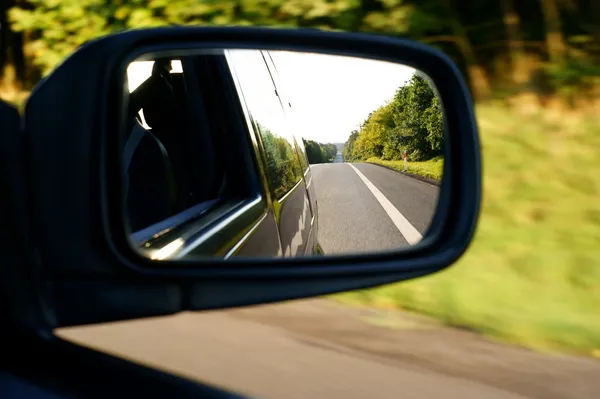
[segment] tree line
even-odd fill
[[[305,147],[308,160],[310,164],[327,163],[332,162],[336,155],[338,150],[336,145],[331,143],[324,144],[311,140],[302,139]]]
[[[423,77],[415,73],[406,84],[398,88],[392,100],[373,111],[361,125],[359,130],[353,131],[343,149],[343,156],[346,161],[364,161],[374,157],[386,160],[398,160],[403,159],[403,152],[407,151],[407,159],[414,161],[423,161],[442,155],[443,143],[443,111],[437,96],[429,82]]]
[[[302,177],[304,169],[308,166],[301,163],[300,158],[296,155],[291,143],[284,138],[274,133],[269,129],[259,123],[257,123],[261,135],[267,163],[267,173],[276,198],[280,198],[288,192]]]
[[[103,0],[5,0],[0,3],[0,89],[30,90],[35,83],[78,47],[87,41],[103,35],[127,29],[168,25],[261,25],[287,27],[309,27],[334,30],[361,31],[408,37],[439,47],[455,60],[465,75],[476,100],[484,101],[495,95],[510,95],[517,92],[528,91],[535,93],[541,101],[555,94],[560,94],[571,100],[595,94],[600,74],[600,2],[595,0],[411,0],[393,1],[371,0],[271,0],[267,2],[259,0],[133,0],[125,1]]]
[[[298,183],[302,177],[304,172],[309,166],[303,157],[297,155],[291,141],[275,133],[265,126],[259,123],[256,123],[261,135],[267,166],[267,173],[276,198],[280,198]],[[309,164],[331,162],[337,153],[337,148],[335,144],[324,144],[309,140],[303,140]]]

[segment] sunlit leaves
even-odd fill
[[[373,157],[391,160],[397,160],[402,159],[405,149],[412,160],[425,160],[440,154],[442,150],[443,138],[443,118],[442,109],[437,97],[428,82],[423,78],[415,74],[408,83],[397,90],[393,100],[371,113],[358,132],[353,132],[345,146],[344,155],[346,160],[366,160]]]
[[[291,143],[284,138],[276,135],[267,128],[259,124],[257,125],[260,131],[267,164],[267,172],[271,186],[276,197],[279,198],[287,192],[301,179],[302,173],[298,157],[295,153]]]
[[[409,6],[396,6],[384,11],[368,13],[364,20],[364,28],[368,30],[391,33],[407,33],[410,29],[409,21],[410,16],[413,11],[413,7]]]
[[[21,8],[15,8],[10,11],[10,19],[15,30],[28,32],[30,39],[26,53],[29,59],[46,73],[83,43],[96,37],[126,29],[173,25],[253,25],[287,27],[310,27],[328,30],[363,30],[405,34],[414,28],[413,22],[434,24],[436,20],[429,20],[408,0],[385,0],[374,3],[374,8],[362,0],[130,0],[27,0]]]

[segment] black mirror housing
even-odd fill
[[[89,42],[71,56],[34,90],[26,106],[24,117],[25,153],[29,163],[27,195],[31,217],[28,228],[29,242],[39,259],[33,275],[48,328],[103,322],[171,314],[182,311],[242,306],[320,295],[390,283],[434,273],[450,265],[464,253],[474,235],[481,198],[481,167],[479,142],[472,101],[460,72],[448,57],[431,47],[409,40],[363,34],[284,29],[233,27],[175,27],[128,31]],[[323,257],[228,259],[214,259],[172,262],[162,261],[158,267],[131,251],[123,226],[122,205],[119,201],[119,169],[115,157],[124,106],[115,106],[115,99],[120,99],[126,62],[134,56],[148,51],[195,50],[216,48],[239,48],[305,51],[354,56],[401,63],[420,69],[434,80],[445,107],[447,125],[453,133],[446,137],[444,179],[440,188],[439,206],[427,235],[420,244],[401,253]]]

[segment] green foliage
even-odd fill
[[[110,13],[112,8],[107,1],[99,0],[72,1],[60,0],[28,0],[28,8],[14,8],[8,13],[14,30],[31,32],[35,38],[28,43],[25,50],[29,53],[34,64],[42,69],[44,74],[49,73],[54,66],[60,62],[82,44],[91,39],[111,32],[110,26],[106,22],[107,17]]]
[[[549,2],[526,2],[516,7],[516,0],[499,0],[491,3],[479,0],[464,4],[455,0],[385,0],[379,1],[337,0],[21,0],[8,3],[18,4],[10,10],[11,30],[26,33],[24,47],[27,63],[36,66],[46,74],[84,42],[103,35],[127,29],[171,25],[257,25],[287,27],[308,27],[332,30],[363,31],[414,38],[439,47],[455,59],[471,84],[478,79],[480,84],[502,84],[513,74],[498,65],[523,54],[513,54],[516,42],[523,42],[522,49],[529,59],[544,60],[548,55],[548,43],[557,41],[564,44],[566,57],[550,71],[554,83],[559,89],[565,87],[572,93],[580,85],[589,85],[589,76],[598,76],[591,66],[598,64],[600,53],[600,33],[592,27],[600,25],[599,15],[591,3],[578,0],[569,1],[569,7],[560,7],[553,21],[545,20],[549,14],[544,8]],[[525,68],[528,76],[541,65],[534,62],[529,65],[509,65],[508,68]],[[513,21],[516,16],[516,34],[509,35],[505,21]],[[549,25],[561,27],[559,34],[548,29]],[[469,76],[476,70],[485,72],[477,77]],[[567,65],[569,59],[576,60]],[[488,80],[486,74],[494,76]]]
[[[352,161],[353,159],[354,146],[357,139],[359,135],[359,131],[355,130],[350,134],[349,140],[348,138],[347,142],[344,145],[342,153],[345,161]]]
[[[373,157],[381,157],[383,151],[387,130],[388,124],[391,120],[390,116],[391,110],[389,104],[379,108],[370,114],[366,121],[362,124],[357,138],[354,144],[351,160],[367,159]]]
[[[25,49],[33,63],[46,74],[65,58],[85,42],[107,34],[129,29],[175,25],[227,25],[232,24],[243,25],[260,24],[286,26],[294,25],[282,8],[285,1],[273,0],[256,1],[252,0],[127,0],[26,0],[22,6],[11,9],[9,13],[12,28],[16,31],[28,32],[33,39],[28,42]]]
[[[411,162],[407,163],[407,172],[417,175],[441,181],[443,172],[443,157],[438,156],[429,160],[421,162]],[[384,160],[377,158],[369,158],[365,162],[381,165],[395,170],[402,171],[404,170],[404,164],[403,160]]]
[[[67,56],[84,43],[104,35],[130,29],[174,25],[259,25],[285,27],[307,26],[325,29],[357,29],[361,24],[362,13],[361,2],[357,0],[338,0],[334,1],[314,0],[157,0],[24,0],[9,11],[12,30],[19,32],[27,32],[30,39],[25,45],[25,51],[30,61],[46,75]]]
[[[274,134],[268,129],[261,125],[258,126],[260,130],[267,163],[267,171],[273,191],[276,197],[280,198],[284,195],[299,182],[302,176],[302,172],[300,168],[299,159],[291,143],[284,138]]]
[[[443,111],[438,97],[434,96],[429,107],[425,111],[423,115],[424,122],[427,132],[426,140],[429,144],[432,151],[440,153],[442,152],[443,136]]]
[[[325,144],[319,143],[311,140],[307,140],[303,139],[304,144],[306,151],[309,163],[312,164],[325,163],[332,162],[335,157],[337,153],[337,149],[336,145],[331,143]]]
[[[328,144],[321,144],[322,147],[324,151],[325,155],[326,162],[332,162],[335,157],[337,154],[338,150],[336,145],[331,143],[326,143]]]
[[[345,146],[345,159],[349,161],[363,161],[372,158],[388,160],[401,160],[405,150],[410,160],[421,161],[441,155],[443,142],[443,113],[441,105],[431,86],[424,78],[415,74],[407,84],[399,88],[391,102],[380,107],[371,113],[358,132],[353,132]]]
[[[584,96],[594,90],[600,83],[600,68],[593,60],[577,58],[568,58],[563,63],[557,64],[552,64],[546,68],[552,89],[569,101],[573,100],[575,96]]]

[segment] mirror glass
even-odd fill
[[[335,255],[396,250],[418,244],[426,234],[437,207],[443,163],[443,108],[434,83],[426,74],[409,66],[375,60],[323,54],[265,50],[227,49],[184,53],[147,54],[128,63],[125,76],[122,157],[124,213],[131,244],[136,251],[152,260],[204,258],[307,256]]]

